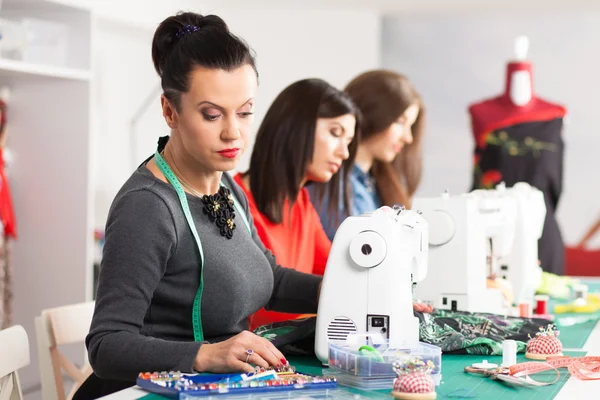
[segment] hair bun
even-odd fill
[[[196,13],[188,12],[183,12],[167,18],[157,28],[154,35],[152,45],[152,58],[156,72],[162,77],[166,60],[180,40],[184,40],[186,36],[200,30],[219,31],[223,33],[229,33],[229,28],[223,19],[215,15],[204,16]]]
[[[152,57],[155,69],[160,77],[164,96],[178,109],[182,93],[188,92],[192,73],[198,67],[206,69],[219,69],[229,71],[244,65],[250,65],[258,76],[254,56],[249,46],[241,39],[232,34],[224,20],[215,15],[204,16],[195,13],[185,12],[167,18],[157,27],[152,44]]]

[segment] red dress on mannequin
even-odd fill
[[[7,178],[5,174],[4,167],[3,149],[0,146],[0,218],[4,228],[4,233],[6,237],[15,238],[17,237],[16,228],[15,217]]]
[[[563,152],[564,146],[562,139],[563,118],[566,114],[565,107],[546,101],[535,96],[533,89],[531,99],[523,106],[515,105],[511,96],[512,80],[516,72],[525,71],[532,77],[532,65],[527,62],[512,62],[507,65],[506,88],[502,95],[471,105],[469,109],[475,143],[472,189],[491,188],[503,181],[509,187],[518,182],[526,182],[541,190],[544,194],[547,211],[543,234],[539,242],[539,256],[542,268],[546,271],[562,275],[564,268],[564,246],[559,228],[555,218],[555,212],[562,189]]]
[[[0,221],[3,227],[3,233],[0,237],[0,329],[6,328],[12,325],[12,300],[13,296],[12,287],[12,272],[13,268],[11,258],[11,239],[16,238],[16,232],[15,219],[10,194],[8,182],[4,170],[3,146],[6,138],[6,103],[0,98]]]
[[[0,144],[0,219],[3,225],[5,237],[16,238],[16,228],[14,212],[12,205],[8,181],[4,169],[3,147]],[[6,121],[6,104],[0,99],[0,143],[5,135]]]
[[[527,62],[512,62],[507,65],[505,92],[501,95],[469,106],[469,111],[471,118],[473,133],[478,147],[481,142],[485,133],[509,126],[530,122],[552,120],[558,118],[563,118],[566,114],[566,108],[560,105],[550,103],[533,95],[531,101],[524,106],[518,106],[513,103],[510,97],[510,92],[512,77],[513,73],[519,71],[528,71],[533,78],[532,65]]]

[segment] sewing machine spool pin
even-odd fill
[[[396,215],[399,215],[402,211],[406,210],[406,207],[404,205],[400,204],[394,204],[392,208],[396,213]]]

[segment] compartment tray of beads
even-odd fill
[[[393,367],[394,363],[401,363],[410,358],[417,357],[425,362],[431,360],[434,366],[432,374],[435,380],[437,375],[441,376],[442,364],[441,349],[436,346],[421,342],[409,343],[404,343],[400,345],[391,345],[387,339],[378,344],[364,345],[346,342],[329,342],[329,358],[328,363],[333,375],[339,378],[340,373],[361,377],[378,378],[389,378],[393,381],[396,376]]]
[[[193,397],[201,397],[213,395],[226,395],[284,391],[289,391],[336,388],[337,384],[335,377],[327,376],[314,376],[292,371],[273,372],[272,376],[264,376],[264,371],[257,371],[257,375],[263,375],[262,378],[253,379],[241,374],[188,374],[177,372],[152,372],[140,373],[135,383],[144,390],[170,398],[181,400]]]

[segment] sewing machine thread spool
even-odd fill
[[[502,366],[509,367],[516,364],[517,362],[516,356],[517,352],[517,346],[515,340],[505,340],[503,343],[503,351]]]
[[[521,318],[531,318],[532,316],[532,308],[530,303],[528,302],[523,302],[519,304],[519,313]]]
[[[536,308],[535,313],[539,315],[543,315],[548,314],[548,303],[549,297],[546,295],[536,295],[534,298],[536,302]]]
[[[392,208],[397,215],[399,215],[401,212],[406,210],[406,207],[402,204],[394,204]]]

